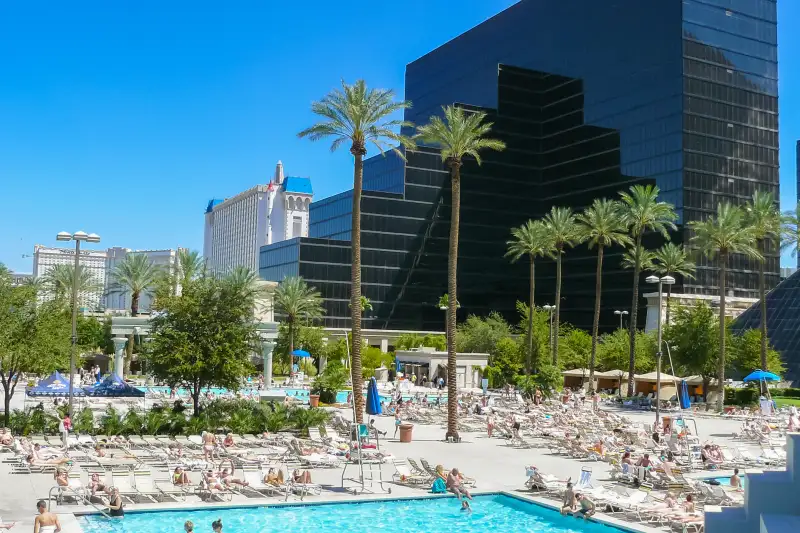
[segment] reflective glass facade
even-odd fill
[[[510,228],[545,214],[554,204],[581,209],[598,197],[613,197],[633,184],[657,183],[663,199],[675,205],[682,224],[674,239],[683,242],[691,236],[683,223],[704,218],[723,198],[743,203],[755,189],[777,189],[777,141],[775,3],[769,0],[646,1],[563,0],[557,3],[525,0],[406,66],[406,98],[414,103],[405,119],[421,124],[449,103],[486,111],[494,124],[493,133],[509,146],[503,153],[487,153],[481,168],[468,160],[462,170],[461,237],[459,255],[459,298],[462,314],[485,314],[494,309],[516,322],[515,300],[527,298],[528,266],[523,262],[511,266],[504,257]],[[408,155],[405,169],[397,156],[372,158],[365,166],[362,229],[363,293],[373,301],[374,311],[365,321],[365,327],[442,329],[443,313],[434,305],[446,290],[447,248],[450,194],[448,176],[435,149],[422,148]],[[310,239],[299,239],[298,272],[322,290],[328,312],[327,325],[347,327],[350,270],[348,245],[349,232],[351,195],[344,193],[312,205]],[[594,295],[595,253],[581,247],[567,252],[563,263],[562,318],[582,328],[590,328]],[[608,329],[619,323],[612,311],[630,308],[631,272],[620,268],[621,250],[610,249],[605,258],[601,325]],[[737,296],[752,296],[757,288],[755,271],[744,259],[732,258],[729,279]],[[554,264],[540,261],[537,266],[537,304],[554,303]],[[697,279],[674,290],[715,294],[716,267],[703,263]],[[769,283],[777,284],[777,251],[769,251]],[[646,236],[648,245],[659,246],[657,236]],[[638,316],[644,324],[644,300]]]

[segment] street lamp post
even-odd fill
[[[628,311],[622,310],[615,310],[614,313],[615,315],[619,315],[620,319],[620,329],[623,329],[623,317],[628,314]]]
[[[664,276],[660,278],[654,275],[646,277],[647,283],[658,284],[658,298],[657,321],[657,349],[656,353],[657,365],[656,406],[656,429],[660,421],[660,386],[661,382],[662,336],[662,324],[661,319],[663,296],[662,285],[671,285],[675,283],[675,279],[671,276]]]
[[[549,346],[550,356],[551,362],[553,359],[553,328],[552,330],[553,322],[553,312],[556,306],[547,304],[543,306],[543,309],[549,312]]]
[[[72,293],[71,344],[69,389],[68,414],[73,417],[74,380],[76,356],[77,344],[77,320],[78,298],[80,246],[82,241],[93,243],[100,243],[100,238],[98,234],[87,234],[81,230],[72,234],[65,232],[59,232],[56,237],[57,241],[75,241],[75,254]]]

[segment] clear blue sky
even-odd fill
[[[510,0],[459,0],[455,9],[453,0],[408,0],[402,3],[355,0],[345,4],[310,0],[291,2],[234,1],[223,4],[202,0],[47,2],[0,2],[0,255],[11,269],[29,273],[34,243],[54,245],[56,232],[83,230],[101,234],[103,245],[139,248],[202,247],[203,208],[210,197],[226,197],[269,179],[279,158],[289,175],[311,176],[317,199],[347,189],[351,181],[351,159],[345,150],[332,155],[324,145],[296,139],[296,133],[313,122],[308,105],[329,91],[341,79],[365,78],[370,85],[393,88],[403,95],[404,65],[514,3]],[[795,201],[795,143],[800,137],[800,37],[792,25],[800,20],[800,0],[780,0],[779,13],[782,208],[792,208]]]

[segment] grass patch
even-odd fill
[[[778,397],[773,399],[774,400],[778,408],[785,406],[793,406],[800,407],[800,399],[796,398],[788,398]]]

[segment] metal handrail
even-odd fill
[[[111,516],[84,495],[80,493],[72,487],[54,486],[49,490],[48,497],[48,513],[50,510],[51,504],[54,489],[60,492],[64,492],[66,490],[71,491],[75,496],[80,498],[83,503],[92,507],[107,519],[111,519]]]

